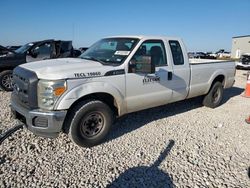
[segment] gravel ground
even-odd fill
[[[26,130],[20,130],[3,142],[0,146],[0,187],[130,187],[240,187],[245,188],[250,186],[250,180],[246,173],[250,165],[250,125],[246,124],[244,120],[250,113],[250,99],[239,96],[244,90],[246,82],[246,71],[237,71],[236,82],[234,87],[225,91],[222,105],[215,109],[210,109],[200,105],[200,98],[197,98],[127,115],[116,122],[110,135],[106,142],[93,148],[81,148],[73,144],[66,135],[62,134],[56,139],[39,138]],[[19,123],[10,117],[9,103],[10,93],[0,92],[0,133]]]

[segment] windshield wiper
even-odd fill
[[[106,63],[97,58],[89,56],[85,56],[87,57],[82,57],[82,59],[92,60],[100,63],[103,65],[107,64]]]

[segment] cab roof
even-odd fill
[[[115,36],[105,37],[106,38],[137,38],[141,40],[142,39],[150,39],[148,40],[153,39],[159,39],[163,40],[163,39],[167,40],[165,39],[170,40],[181,40],[181,38],[177,37],[160,36],[155,36],[139,35],[119,35],[121,36],[117,35],[119,36]]]

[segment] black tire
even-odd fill
[[[5,90],[6,91],[13,91],[13,77],[12,75],[13,71],[11,70],[6,70],[0,73],[0,85],[1,89]]]
[[[223,87],[221,82],[215,82],[212,86],[208,93],[207,94],[204,98],[203,101],[203,105],[207,107],[214,108],[218,107],[220,104],[222,100],[223,96]]]
[[[69,136],[73,142],[82,147],[91,147],[100,143],[104,140],[110,129],[114,118],[113,113],[109,106],[101,101],[95,100],[88,100],[90,101],[85,101],[81,102],[76,106],[75,107],[71,113],[72,114],[68,117],[71,121],[68,132]]]

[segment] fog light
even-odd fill
[[[34,117],[32,122],[33,126],[40,127],[48,127],[48,119],[44,117]]]

